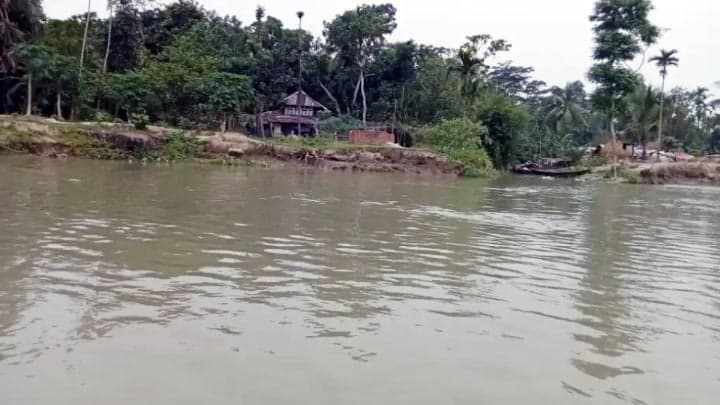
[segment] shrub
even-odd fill
[[[337,117],[332,117],[322,120],[319,124],[320,132],[324,134],[336,134],[343,135],[354,129],[362,127],[362,122],[350,116],[341,116]]]
[[[641,174],[639,171],[635,170],[624,170],[622,174],[622,176],[626,179],[629,184],[640,184],[641,182]]]
[[[93,121],[97,123],[114,122],[114,117],[110,114],[104,111],[100,110],[96,111],[93,117]]]
[[[131,120],[136,130],[146,130],[148,125],[150,121],[149,116],[143,112],[137,112],[139,113],[135,113],[131,114]]]
[[[202,149],[202,143],[196,138],[187,136],[183,131],[176,131],[171,134],[163,150],[162,156],[170,160],[181,160],[193,157],[199,154]]]
[[[488,130],[484,125],[467,119],[456,119],[452,120],[442,120],[437,124],[423,128],[421,138],[433,148],[442,153],[446,154],[455,160],[465,165],[467,174],[471,176],[483,176],[491,174],[494,170],[492,163],[487,153],[481,145],[488,135]]]

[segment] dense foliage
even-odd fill
[[[592,144],[605,142],[613,132],[620,140],[646,145],[659,139],[661,130],[669,140],[661,143],[697,154],[719,150],[718,117],[709,90],[653,89],[644,84],[643,78],[626,66],[649,44],[658,41],[659,31],[647,18],[652,6],[651,0],[598,0],[591,20],[595,25],[595,63],[588,78],[599,86],[590,94],[579,80],[562,87],[550,87],[533,76],[534,68],[500,61],[511,44],[486,34],[471,36],[454,51],[410,42],[389,43],[388,38],[397,26],[395,6],[388,4],[364,5],[342,13],[327,22],[321,37],[285,25],[259,8],[249,24],[208,11],[192,0],[180,0],[156,8],[141,0],[108,0],[109,18],[101,19],[92,12],[64,20],[46,20],[38,0],[0,0],[0,113],[39,114],[64,119],[89,120],[107,119],[124,120],[144,128],[146,121],[184,128],[236,129],[264,135],[258,122],[260,113],[274,109],[283,98],[297,89],[299,73],[303,89],[333,112],[320,126],[322,132],[335,136],[354,127],[380,125],[429,134],[437,149],[473,154],[479,151],[501,170],[517,162],[540,157],[571,157]],[[653,58],[663,78],[679,62],[674,50]]]
[[[488,139],[488,129],[483,125],[465,118],[449,120],[442,119],[438,124],[426,126],[422,131],[422,138],[424,142],[465,165],[471,175],[484,175],[493,170],[492,163],[483,147],[483,143]]]

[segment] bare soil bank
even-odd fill
[[[331,170],[374,172],[390,172],[463,176],[465,172],[465,166],[445,156],[421,150],[376,146],[312,147],[278,144],[263,141],[235,133],[224,133],[188,132],[187,136],[197,139],[202,147],[191,158],[230,160],[260,160],[275,163],[311,166]],[[129,126],[121,124],[69,123],[34,117],[0,116],[0,152],[31,153],[49,157],[83,157],[101,159],[165,159],[163,152],[174,130],[160,127],[150,127],[145,131],[138,131]]]
[[[690,162],[662,163],[640,169],[640,183],[645,184],[677,184],[700,185],[720,185],[720,161],[707,159]]]

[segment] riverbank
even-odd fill
[[[427,151],[380,145],[356,145],[339,142],[329,142],[316,145],[307,145],[302,142],[282,142],[253,138],[237,133],[221,133],[192,131],[184,132],[168,128],[150,126],[147,130],[139,131],[128,125],[112,123],[71,123],[36,117],[12,116],[0,116],[0,152],[11,153],[28,153],[57,158],[74,157],[119,160],[155,160],[166,161],[188,159],[208,160],[222,163],[259,162],[265,165],[296,165],[309,166],[328,170],[465,176],[466,166],[443,155]]]
[[[644,184],[657,185],[670,184],[693,185],[716,185],[720,186],[720,161],[706,159],[689,162],[660,163],[640,166],[635,171],[639,177],[639,183]]]
[[[611,165],[606,165],[593,168],[593,173],[587,177],[616,181],[621,183],[645,185],[710,185],[720,186],[720,159],[701,158],[696,160],[683,162],[637,162],[620,164],[617,169],[617,179]]]

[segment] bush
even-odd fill
[[[467,119],[456,119],[452,120],[443,120],[434,126],[426,126],[422,131],[422,139],[434,149],[449,156],[453,159],[465,165],[467,175],[474,176],[483,176],[491,174],[494,170],[492,163],[487,153],[481,145],[488,135],[488,129],[481,124]]]
[[[104,111],[100,110],[96,111],[93,117],[93,121],[97,123],[114,122],[114,117],[110,114]]]
[[[202,143],[196,138],[186,136],[184,132],[180,131],[176,131],[171,134],[163,150],[163,157],[170,160],[181,160],[193,157],[199,154],[202,149]]]
[[[131,120],[136,130],[146,130],[150,121],[149,116],[143,112],[138,112],[140,113],[135,113],[131,114]]]
[[[593,156],[588,159],[581,160],[579,164],[580,166],[588,168],[594,168],[603,166],[607,165],[611,162],[608,157],[603,155],[596,155],[598,156]]]
[[[331,117],[321,121],[319,124],[320,132],[324,134],[339,134],[343,135],[348,133],[351,130],[362,127],[362,122],[352,117],[348,116],[342,116],[338,117]]]

